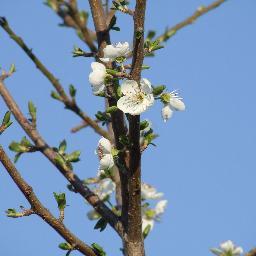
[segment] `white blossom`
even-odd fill
[[[104,62],[115,61],[116,58],[121,57],[125,57],[125,58],[129,55],[130,51],[129,44],[130,43],[126,42],[123,43],[120,42],[114,45],[108,45],[103,49],[104,57],[99,59]]]
[[[143,78],[140,82],[140,88],[137,82],[133,80],[126,80],[122,83],[121,87],[121,91],[124,96],[123,96],[119,99],[117,103],[117,107],[125,113],[128,113],[132,115],[139,115],[153,105],[154,101],[154,97],[152,93],[152,88],[151,84],[147,79]]]
[[[162,197],[163,195],[163,193],[157,192],[156,188],[155,188],[152,186],[148,184],[144,183],[142,183],[141,188],[141,195],[142,199],[158,199]]]
[[[229,240],[220,244],[219,248],[212,248],[211,250],[215,255],[220,256],[240,256],[243,252],[243,251],[242,247],[238,247],[234,245],[234,243],[230,240]]]
[[[164,212],[166,208],[167,204],[167,200],[160,200],[153,209],[146,207],[142,207],[142,232],[149,224],[150,226],[150,230],[152,230],[154,226],[154,222],[160,220],[161,216]]]
[[[184,102],[183,102],[181,97],[179,97],[177,92],[175,91],[174,91],[170,93],[169,92],[168,103],[166,103],[162,109],[162,117],[164,121],[165,122],[172,117],[174,111],[183,111],[185,110],[185,106]]]
[[[89,75],[89,81],[92,87],[93,93],[96,95],[102,92],[104,92],[105,88],[104,82],[106,75],[106,67],[102,64],[98,62],[92,62],[91,65],[92,71]]]
[[[109,140],[103,137],[99,140],[98,146],[96,152],[100,160],[100,165],[99,169],[101,173],[101,170],[108,170],[114,166],[114,160],[112,154],[112,146]]]
[[[98,184],[97,188],[93,189],[94,193],[96,193],[99,197],[102,201],[103,200],[108,196],[112,194],[115,190],[116,186],[114,182],[109,178],[105,178],[105,179],[100,180]]]

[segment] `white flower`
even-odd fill
[[[102,170],[108,170],[114,166],[114,160],[111,152],[112,150],[112,146],[109,140],[103,137],[99,140],[98,146],[96,152],[100,160],[100,165],[99,169]]]
[[[141,188],[141,195],[142,199],[158,199],[162,197],[163,195],[163,193],[161,193],[157,192],[156,188],[155,188],[152,186],[148,184],[144,183],[142,183]]]
[[[167,206],[168,201],[166,200],[162,200],[158,202],[155,207],[155,212],[156,216],[154,217],[158,218],[163,214]]]
[[[183,111],[185,110],[185,106],[184,102],[183,102],[181,97],[179,97],[177,92],[175,91],[174,91],[170,93],[169,92],[168,103],[164,105],[164,106],[162,109],[162,117],[164,121],[165,122],[172,117],[174,111]]]
[[[128,42],[122,43],[120,42],[115,45],[108,45],[103,49],[104,57],[99,59],[104,62],[115,61],[116,58],[121,57],[126,57],[128,56],[130,52],[129,44]]]
[[[92,62],[91,65],[92,71],[89,75],[89,81],[92,86],[93,93],[96,95],[104,91],[105,89],[104,81],[106,74],[106,67],[102,64],[98,62]]]
[[[119,99],[117,103],[117,107],[125,113],[128,113],[132,115],[139,115],[153,105],[154,101],[154,97],[152,93],[152,89],[151,84],[147,79],[141,79],[140,84],[140,88],[137,82],[133,80],[126,80],[122,83],[121,87],[121,91],[124,96]]]
[[[99,197],[102,201],[103,200],[108,196],[112,194],[115,190],[116,186],[114,182],[109,178],[105,178],[105,179],[100,180],[97,188],[93,190]]]
[[[212,248],[211,251],[218,256],[240,256],[243,252],[243,251],[242,247],[238,247],[234,245],[234,243],[230,240],[229,240],[220,244],[219,248]]]

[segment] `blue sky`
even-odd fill
[[[256,163],[255,159],[256,126],[255,115],[256,75],[255,71],[256,53],[255,12],[256,2],[252,0],[230,0],[217,9],[201,18],[194,24],[177,33],[155,57],[146,59],[145,63],[151,66],[150,70],[144,71],[143,76],[147,78],[154,84],[166,84],[170,90],[179,89],[187,108],[185,112],[176,113],[168,123],[164,124],[160,116],[161,104],[157,104],[142,116],[152,120],[154,130],[161,135],[156,141],[157,147],[149,148],[143,156],[143,180],[155,186],[164,193],[169,203],[166,213],[146,240],[147,255],[194,255],[201,256],[210,255],[209,248],[229,239],[242,246],[246,252],[255,245],[255,219],[256,213],[255,196]],[[102,100],[92,96],[88,80],[91,60],[84,58],[72,58],[71,53],[74,44],[86,49],[71,29],[66,29],[56,26],[61,21],[40,0],[36,1],[1,0],[0,16],[5,16],[13,28],[27,43],[42,61],[58,77],[66,89],[71,82],[78,88],[78,102],[89,114],[93,115],[104,107]],[[82,178],[94,176],[99,163],[94,153],[99,137],[88,128],[76,134],[70,134],[70,128],[79,123],[79,119],[49,97],[52,87],[20,49],[8,37],[4,31],[0,30],[0,67],[8,68],[14,62],[17,68],[16,74],[5,83],[22,109],[27,115],[27,102],[31,100],[36,103],[38,110],[38,129],[50,146],[56,146],[65,137],[70,151],[78,149],[82,150],[82,161],[75,165],[75,171]],[[28,208],[28,204],[1,166],[0,171],[0,228],[1,253],[7,256],[17,255],[65,255],[57,246],[63,239],[36,216],[19,219],[8,219],[3,212],[8,208],[18,208],[20,204]],[[23,156],[16,165],[25,179],[34,186],[35,192],[46,206],[57,216],[57,209],[52,192],[66,192],[66,181],[42,155],[37,153]],[[87,220],[86,213],[90,208],[78,195],[67,193],[68,206],[64,223],[87,243],[97,242],[102,245],[109,255],[119,255],[120,242],[116,234],[109,227],[103,234],[93,230],[94,223]],[[146,28],[161,31],[187,17],[199,6],[211,2],[204,0],[177,1],[158,1],[148,0]],[[112,32],[112,41],[132,41],[132,19],[120,13],[117,20],[122,32]],[[1,143],[6,149],[12,140],[20,140],[24,133],[15,121],[12,126],[1,138]],[[8,109],[0,98],[0,116]],[[79,1],[81,8],[88,9],[87,1]]]

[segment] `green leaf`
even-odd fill
[[[67,165],[64,159],[60,154],[56,154],[55,159],[53,160],[55,160],[57,165],[58,165],[62,168],[66,169],[67,167]]]
[[[32,147],[33,146],[30,142],[26,137],[25,135],[21,140],[20,144],[27,147]]]
[[[69,90],[70,96],[73,98],[75,98],[76,94],[76,88],[71,84],[70,83]]]
[[[142,65],[142,69],[144,70],[145,69],[150,69],[150,66],[146,65]]]
[[[11,112],[9,111],[7,111],[4,116],[2,123],[2,125],[5,125],[9,123],[10,121]]]
[[[62,140],[64,141],[61,141],[60,145],[59,143],[58,153],[62,155],[64,153],[65,153],[67,146],[66,140]]]
[[[106,72],[111,75],[115,75],[119,72],[113,69],[106,69]]]
[[[17,213],[16,209],[12,208],[10,208],[6,210],[6,216],[9,217],[16,218],[18,213]]]
[[[11,66],[9,70],[9,73],[12,74],[15,72],[16,72],[16,68],[14,64],[11,64]]]
[[[28,107],[30,115],[32,119],[32,122],[35,123],[36,123],[36,116],[37,110],[35,106],[32,101],[29,101],[28,103]]]
[[[108,223],[104,218],[100,218],[97,222],[95,226],[94,225],[94,229],[99,229],[101,233],[103,231],[104,231]]]
[[[89,13],[84,11],[80,11],[79,13],[80,19],[83,25],[86,25],[87,24],[88,16],[89,18]]]
[[[149,126],[149,122],[146,120],[144,120],[140,122],[140,130],[143,130]]]
[[[18,163],[17,162],[22,154],[21,152],[19,153],[17,153],[14,158],[14,163]]]
[[[111,30],[118,31],[120,31],[120,27],[117,27],[115,26],[111,28]]]
[[[156,33],[155,31],[151,30],[149,30],[147,35],[146,40],[150,40],[150,41],[155,37]]]
[[[61,249],[64,250],[72,250],[73,248],[69,243],[65,242],[61,243],[57,246]]]
[[[166,86],[162,85],[160,85],[153,88],[153,95],[156,96],[160,95],[166,88]]]
[[[55,198],[55,199],[57,202],[59,210],[64,210],[66,206],[66,200],[65,193],[59,193],[59,194],[55,192],[53,193]]]
[[[12,142],[9,146],[9,149],[12,151],[21,153],[28,152],[28,148],[26,146],[19,144],[21,143],[16,142]]]
[[[143,33],[143,31],[139,30],[137,31],[136,32],[136,39],[140,39],[142,37]]]
[[[93,243],[92,246],[95,251],[100,255],[98,256],[106,256],[106,253],[101,246],[96,243]]]
[[[117,111],[118,109],[118,107],[116,106],[110,106],[112,107],[108,107],[106,110],[106,113],[112,113]]]
[[[151,226],[148,224],[143,231],[143,235],[144,239],[147,237],[151,229]]]
[[[80,161],[79,157],[80,157],[81,152],[77,150],[77,151],[72,152],[72,153],[65,156],[65,160],[68,162],[76,162]]]

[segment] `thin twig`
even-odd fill
[[[71,132],[74,133],[78,132],[79,131],[84,128],[88,127],[89,126],[88,123],[84,122],[83,123],[76,126],[71,129]],[[98,119],[94,120],[94,121],[98,123],[102,121],[99,120]]]
[[[75,249],[79,251],[83,254],[89,256],[97,256],[93,249],[78,238],[66,228],[64,224],[53,216],[49,210],[45,208],[34,193],[32,188],[22,177],[5,152],[0,144],[0,160],[4,167],[15,183],[26,198],[30,204],[32,209],[23,215],[26,216],[34,213],[36,214],[47,223],[58,233],[71,245],[75,245]]]
[[[22,48],[29,58],[33,61],[36,66],[45,76],[51,83],[59,94],[61,98],[61,101],[65,104],[66,108],[72,111],[77,114],[80,118],[82,118],[84,122],[88,123],[93,130],[100,135],[106,138],[111,139],[107,131],[106,131],[102,128],[92,119],[85,113],[79,107],[76,102],[68,97],[59,81],[42,63],[32,51],[25,43],[22,39],[21,37],[17,36],[14,32],[10,27],[6,19],[4,18],[0,18],[0,25],[17,44]]]
[[[180,30],[185,27],[189,25],[192,25],[197,19],[198,18],[220,6],[222,4],[228,0],[218,0],[214,2],[207,6],[202,6],[197,9],[193,14],[181,22],[178,23],[167,30],[161,35],[156,38],[160,42],[166,41]]]
[[[20,110],[18,106],[0,79],[0,94],[4,100],[7,106],[10,110],[23,129],[35,144],[35,145],[48,159],[65,177],[71,184],[80,195],[87,200],[90,205],[94,207],[94,208],[101,216],[105,218],[108,222],[121,237],[122,235],[122,226],[117,216],[101,201],[97,195],[92,192],[74,172],[66,165],[61,165],[56,162],[56,153],[44,140],[36,129],[25,117]]]

